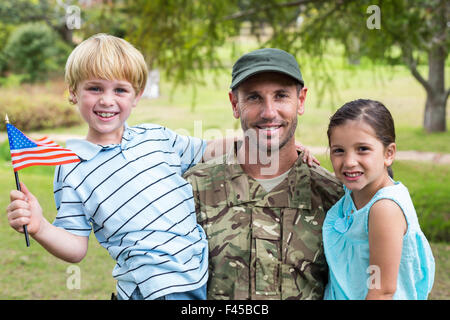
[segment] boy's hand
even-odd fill
[[[28,233],[32,235],[36,234],[40,229],[43,216],[41,207],[38,201],[34,195],[30,193],[26,186],[22,183],[20,183],[22,192],[17,190],[12,190],[10,193],[10,203],[7,208],[7,215],[10,226],[17,231],[23,233],[23,225],[27,225]]]

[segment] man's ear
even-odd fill
[[[233,116],[237,119],[241,118],[240,117],[240,114],[238,104],[238,98],[236,95],[235,96],[231,90],[229,93],[229,99],[232,106],[233,114]]]
[[[391,166],[395,158],[396,152],[396,144],[394,143],[390,143],[385,149],[385,166],[387,167]]]
[[[305,102],[308,89],[307,87],[303,87],[300,91],[298,96],[299,102],[299,106],[297,111],[298,115],[302,115],[304,113],[305,109]]]

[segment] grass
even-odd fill
[[[6,216],[0,222],[0,274],[0,299],[109,299],[111,292],[115,291],[115,282],[110,274],[115,263],[105,249],[98,244],[94,236],[90,238],[88,254],[85,259],[77,265],[80,269],[81,283],[80,289],[69,289],[67,283],[72,275],[68,273],[68,269],[72,264],[64,262],[50,255],[38,243],[31,239],[31,246],[26,248],[23,235],[16,232],[9,227]],[[413,197],[418,212],[421,204],[415,201],[421,197],[425,199],[432,196],[436,203],[441,203],[441,207],[436,206],[437,210],[448,210],[446,203],[449,192],[449,167],[443,166],[431,169],[433,165],[417,164],[398,160],[394,169],[397,179],[405,183],[409,188]],[[20,171],[20,178],[36,196],[40,202],[46,218],[52,222],[56,214],[52,191],[53,167],[31,167]],[[448,273],[450,265],[450,245],[446,243],[431,243],[432,250],[436,261],[436,269],[435,284],[429,299],[449,299],[449,289],[450,277]],[[3,178],[0,182],[0,189],[5,190],[0,196],[0,207],[5,208],[9,202],[8,191],[15,188],[15,184],[11,166],[8,162],[0,161],[0,174]],[[433,184],[422,186],[420,182],[415,184],[413,180],[424,181],[420,178],[429,174],[430,170],[442,174],[442,179],[433,176]],[[332,169],[329,160],[324,156],[317,156],[325,168]],[[442,189],[442,193],[435,193],[437,189]]]
[[[67,283],[73,273],[68,274],[68,268],[72,265],[56,258],[49,254],[34,240],[30,239],[31,245],[27,248],[25,244],[24,236],[16,232],[9,227],[6,216],[0,219],[0,267],[0,299],[109,299],[111,292],[115,291],[115,282],[111,275],[114,262],[105,249],[100,246],[93,235],[90,240],[88,254],[84,260],[79,264],[81,284],[80,289],[68,289]],[[29,187],[39,200],[47,219],[52,222],[57,213],[53,199],[52,184],[54,167],[32,167],[20,171],[20,179]],[[0,182],[0,187],[3,192],[0,199],[0,207],[5,208],[9,202],[9,190],[15,189],[15,184],[11,166],[8,162],[0,161],[0,173],[3,178]]]

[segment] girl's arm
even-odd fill
[[[49,252],[59,258],[68,262],[75,263],[81,261],[86,254],[88,246],[88,237],[75,235],[61,228],[56,227],[49,223],[43,216],[41,207],[35,196],[31,194],[25,185],[21,182],[21,188],[22,192],[15,190],[11,191],[10,196],[11,203],[7,207],[8,218],[10,226],[18,232],[23,232],[23,225],[27,225],[28,233]]]
[[[369,217],[369,237],[370,265],[374,271],[370,277],[371,281],[367,283],[369,290],[366,299],[392,299],[397,287],[397,281],[398,273],[402,251],[403,237],[407,229],[407,224],[402,210],[394,201],[385,199],[378,201],[371,207]]]

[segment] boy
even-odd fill
[[[125,40],[104,34],[98,34],[82,42],[69,56],[66,66],[66,81],[68,82],[71,102],[78,105],[82,118],[87,122],[89,129],[85,140],[69,140],[66,145],[80,157],[81,162],[55,167],[54,194],[58,214],[52,225],[42,216],[42,210],[37,200],[22,183],[22,192],[14,190],[10,193],[11,202],[7,209],[10,226],[22,233],[22,225],[28,225],[29,234],[48,251],[57,257],[72,263],[82,261],[87,251],[89,233],[93,230],[98,241],[117,262],[112,274],[116,280],[119,299],[205,299],[208,274],[208,247],[204,231],[197,223],[191,185],[182,178],[183,172],[200,161],[206,147],[206,142],[196,138],[181,136],[161,126],[149,124],[130,127],[125,122],[141,97],[147,78],[147,67],[141,53]]]

